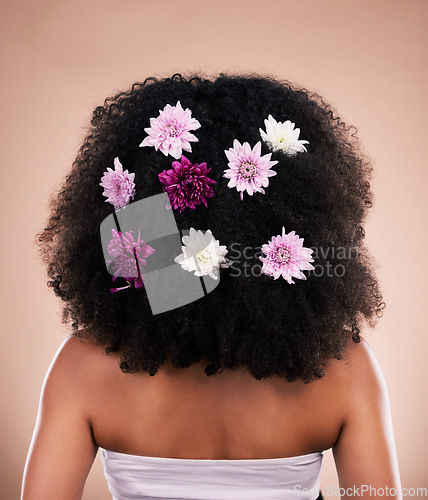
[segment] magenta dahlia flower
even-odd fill
[[[127,169],[124,171],[118,157],[114,158],[115,171],[108,167],[101,180],[100,186],[104,187],[103,195],[107,197],[105,201],[113,204],[115,211],[127,205],[135,195],[134,173],[129,174]]]
[[[129,282],[133,281],[135,288],[141,288],[143,284],[142,276],[143,268],[147,263],[145,259],[154,253],[154,249],[140,240],[140,232],[136,243],[132,234],[132,230],[124,234],[112,229],[113,238],[109,242],[107,249],[112,259],[107,261],[107,263],[113,263],[114,274],[112,279],[115,281],[117,277],[123,277]],[[119,289],[112,289],[113,292]]]
[[[253,148],[246,142],[242,145],[235,139],[233,143],[233,148],[224,151],[229,161],[229,169],[224,172],[223,177],[230,179],[228,185],[229,189],[235,187],[240,194],[241,201],[243,198],[243,192],[246,191],[250,196],[255,192],[265,193],[263,187],[267,187],[269,183],[268,177],[276,175],[275,171],[269,169],[279,161],[270,161],[271,153],[261,156],[261,142],[259,141]]]
[[[281,276],[290,284],[294,284],[293,277],[298,279],[307,280],[306,276],[300,271],[305,270],[311,270],[315,268],[309,263],[315,261],[310,257],[313,251],[309,248],[303,247],[303,239],[296,235],[295,230],[285,235],[285,228],[282,226],[282,235],[273,236],[271,240],[261,248],[266,257],[258,257],[263,262],[262,273],[273,276],[275,280]]]
[[[172,169],[166,170],[158,174],[159,178],[163,185],[163,190],[168,193],[172,208],[177,209],[181,212],[187,207],[194,210],[196,206],[202,203],[207,207],[207,199],[214,196],[212,185],[217,182],[207,176],[211,169],[208,169],[206,163],[197,164],[193,164],[185,157],[181,155],[181,160],[172,162]]]
[[[158,118],[150,118],[150,127],[144,129],[148,136],[141,142],[140,147],[149,146],[154,146],[156,151],[159,150],[166,156],[169,154],[179,160],[183,150],[190,152],[192,151],[190,142],[198,142],[198,138],[189,131],[198,129],[201,125],[196,119],[191,117],[191,112],[187,107],[184,111],[179,100],[175,106],[166,105],[162,111],[160,109]]]

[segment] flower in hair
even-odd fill
[[[154,146],[156,151],[159,150],[166,156],[169,154],[176,159],[179,159],[183,151],[192,152],[190,142],[198,141],[197,137],[189,131],[198,129],[201,125],[197,119],[191,117],[191,112],[189,109],[183,110],[179,100],[175,106],[166,105],[162,111],[160,109],[158,118],[150,118],[150,127],[144,129],[148,136],[141,142],[140,147],[149,146]]]
[[[127,205],[135,195],[134,173],[129,174],[127,169],[125,172],[117,156],[114,160],[115,171],[108,167],[101,180],[102,181],[99,185],[104,188],[104,192],[102,194],[108,198],[105,201],[113,204],[115,211]]]
[[[265,274],[270,275],[277,279],[281,276],[290,284],[294,284],[293,277],[298,279],[307,280],[306,276],[300,271],[305,270],[311,270],[315,268],[309,263],[315,261],[310,257],[313,251],[309,248],[303,247],[303,239],[296,235],[295,230],[285,235],[285,228],[282,226],[282,235],[273,236],[269,242],[261,247],[262,251],[267,256],[258,258],[263,262],[262,271]]]
[[[277,122],[270,114],[267,120],[264,120],[266,132],[261,129],[259,129],[262,139],[272,151],[282,151],[288,155],[294,155],[299,152],[305,152],[307,151],[304,144],[309,144],[309,142],[305,140],[299,140],[300,128],[294,128],[295,124],[288,120],[284,122]]]
[[[196,164],[192,164],[185,156],[181,156],[181,160],[172,162],[172,169],[162,171],[158,176],[163,185],[163,189],[168,193],[171,206],[175,209],[179,209],[181,213],[187,207],[194,210],[196,206],[202,203],[207,207],[207,199],[214,196],[212,185],[217,182],[207,176],[211,169],[208,169],[206,163]]]
[[[237,191],[240,192],[240,198],[243,199],[243,192],[246,191],[251,196],[255,192],[265,193],[263,187],[267,187],[269,183],[268,177],[276,175],[275,171],[269,169],[279,161],[270,161],[271,153],[261,156],[261,142],[259,141],[252,149],[247,141],[242,146],[236,138],[233,143],[233,147],[225,151],[228,161],[229,169],[225,170],[223,177],[229,178],[228,187],[231,188],[236,187]]]
[[[153,248],[146,244],[140,238],[140,231],[136,242],[132,234],[132,230],[124,234],[112,229],[112,238],[109,243],[107,249],[112,259],[107,261],[107,263],[113,263],[114,274],[112,279],[115,281],[117,277],[123,277],[128,281],[129,285],[133,280],[135,288],[141,288],[143,284],[142,274],[143,268],[147,263],[145,259],[155,252]],[[111,289],[112,292],[122,288],[117,289]]]
[[[190,234],[182,237],[183,244],[182,249],[183,253],[174,258],[174,261],[180,264],[183,269],[189,271],[195,271],[195,276],[209,275],[212,279],[217,279],[219,274],[219,267],[228,267],[233,263],[225,257],[228,251],[226,247],[219,244],[219,241],[214,239],[210,229],[204,233],[191,227]]]

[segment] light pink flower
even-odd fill
[[[184,111],[179,100],[175,106],[166,105],[162,111],[160,109],[158,118],[150,118],[150,127],[144,129],[148,136],[141,142],[140,147],[149,146],[154,146],[156,151],[159,150],[166,156],[169,154],[176,159],[180,158],[183,150],[190,152],[192,151],[190,142],[198,142],[198,138],[189,131],[198,129],[201,125],[196,119],[191,117],[191,112],[188,108]]]
[[[127,205],[135,195],[134,173],[129,174],[127,169],[124,171],[118,157],[114,158],[115,171],[108,167],[101,180],[100,186],[104,187],[103,195],[107,197],[106,202],[112,203],[116,211],[117,210]]]
[[[271,153],[261,156],[261,142],[259,141],[253,148],[246,142],[242,145],[235,139],[232,148],[224,151],[229,161],[228,165],[230,168],[224,172],[223,176],[230,179],[228,185],[229,188],[235,187],[240,194],[241,201],[243,197],[244,190],[251,196],[255,192],[265,193],[263,187],[267,187],[269,183],[268,177],[276,175],[276,172],[269,169],[279,161],[270,161]]]
[[[313,251],[309,248],[303,247],[303,239],[296,235],[295,230],[285,235],[285,228],[282,226],[282,235],[273,236],[271,240],[261,248],[266,257],[258,257],[263,262],[262,271],[265,274],[270,275],[277,279],[281,276],[290,284],[294,284],[293,277],[298,279],[307,280],[306,276],[300,271],[305,270],[311,270],[315,268],[309,263],[315,261],[310,257]]]
[[[113,263],[113,271],[114,269],[113,282],[118,277],[122,277],[129,281],[133,280],[136,288],[142,287],[142,276],[143,268],[147,263],[145,259],[154,253],[154,249],[140,240],[140,232],[136,243],[131,231],[124,234],[113,229],[112,230],[113,237],[110,241],[107,248],[108,252],[112,259],[107,261],[107,263]]]

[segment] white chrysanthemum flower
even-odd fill
[[[209,275],[212,279],[218,279],[219,271],[219,267],[228,267],[232,264],[225,256],[228,251],[226,246],[220,245],[218,240],[215,240],[210,229],[205,232],[191,228],[190,234],[182,237],[183,244],[182,249],[183,253],[174,258],[174,261],[180,264],[183,269],[191,272],[195,270],[195,276]]]
[[[309,142],[305,140],[299,140],[300,128],[294,128],[295,124],[288,120],[284,122],[277,122],[270,114],[267,120],[264,120],[266,132],[261,129],[259,129],[262,139],[272,151],[282,151],[289,155],[294,155],[300,152],[305,152],[307,151],[304,144],[309,144]]]

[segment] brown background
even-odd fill
[[[426,298],[426,201],[427,171],[426,96],[427,2],[423,0],[302,0],[220,0],[212,1],[124,0],[26,1],[2,2],[1,29],[2,76],[1,107],[2,274],[1,279],[2,328],[1,499],[18,498],[23,469],[34,426],[42,383],[52,358],[68,332],[60,321],[58,302],[45,285],[45,276],[32,239],[46,221],[48,196],[60,184],[77,151],[94,107],[102,103],[103,98],[149,75],[170,76],[173,72],[200,70],[209,75],[222,71],[234,72],[255,71],[289,79],[321,93],[349,123],[356,125],[366,151],[372,156],[376,168],[375,203],[367,229],[367,242],[375,255],[388,309],[375,331],[366,334],[378,358],[389,388],[403,487],[427,487],[428,456],[427,443],[428,432]],[[84,500],[110,499],[98,455],[85,487]],[[337,484],[331,453],[327,453],[321,485]]]

